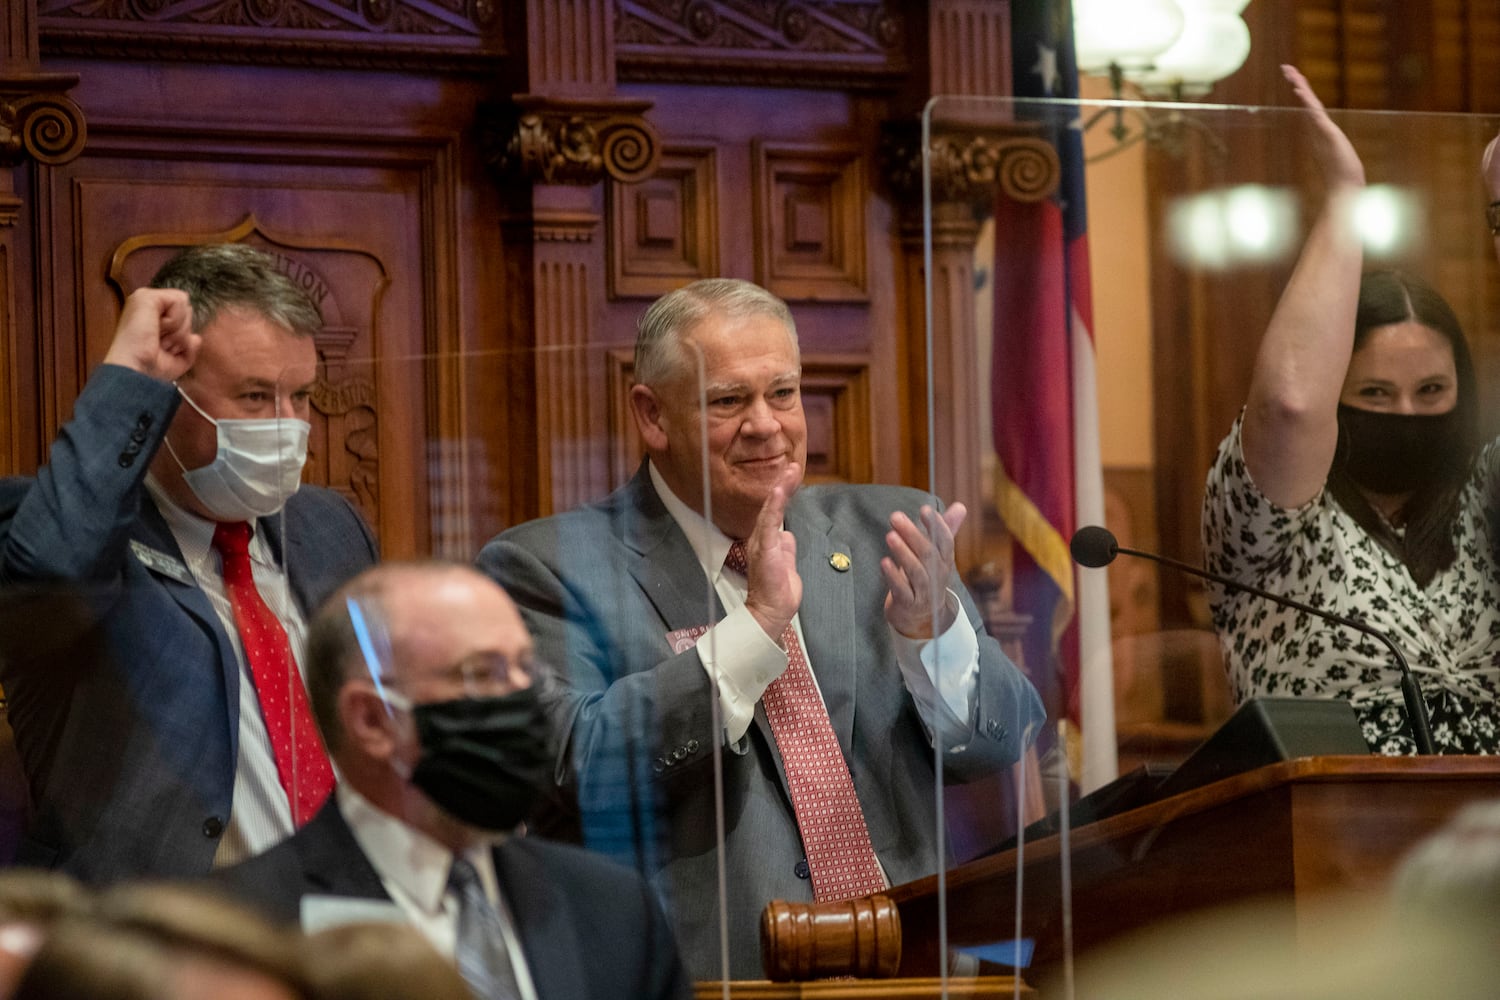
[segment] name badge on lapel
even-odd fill
[[[130,544],[132,552],[139,561],[151,571],[190,586],[194,586],[196,582],[187,566],[179,559],[136,540],[131,540]]]
[[[674,655],[687,651],[695,646],[699,638],[709,630],[710,626],[706,625],[702,625],[689,628],[672,630],[665,635]]]

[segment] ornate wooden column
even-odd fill
[[[921,123],[902,123],[888,128],[887,172],[901,208],[899,227],[911,339],[908,346],[912,481],[926,482],[929,456],[933,461],[935,479],[926,486],[946,502],[963,501],[976,516],[983,511],[981,471],[983,412],[981,382],[989,373],[980,370],[975,311],[975,246],[982,224],[999,195],[1027,202],[1047,198],[1058,184],[1059,170],[1054,148],[1023,125],[1000,122],[985,128],[937,121],[927,146],[931,183],[931,291],[932,440],[927,439],[927,370],[928,358],[925,273],[928,234],[923,212]],[[961,569],[978,563],[983,542],[979,530],[960,535],[958,561]]]
[[[7,401],[5,427],[0,433],[0,473],[17,473],[27,443],[20,440],[23,424],[14,418],[15,401],[22,396],[22,387],[36,381],[35,372],[20,370],[31,352],[20,349],[35,338],[22,336],[19,325],[35,326],[35,310],[28,302],[34,295],[29,252],[21,243],[30,227],[22,227],[24,174],[36,165],[59,165],[80,155],[86,134],[83,112],[66,94],[79,81],[76,74],[49,73],[41,71],[36,0],[7,0],[0,11],[0,372]]]
[[[661,153],[656,133],[643,117],[651,102],[615,97],[614,4],[609,0],[530,0],[526,5],[526,92],[518,93],[486,123],[496,142],[491,160],[509,201],[502,234],[507,256],[510,342],[536,352],[517,364],[534,378],[536,421],[535,511],[542,516],[608,493],[608,444],[603,433],[604,372],[595,334],[605,290],[602,183],[606,175],[624,183],[644,179],[654,170]],[[518,462],[513,479],[526,479]]]

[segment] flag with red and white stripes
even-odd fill
[[[1012,6],[1013,79],[1017,118],[1038,121],[1058,152],[1062,178],[1052,198],[1024,204],[1001,193],[996,207],[994,267],[993,434],[999,461],[995,494],[999,511],[1014,540],[1015,610],[1032,615],[1043,641],[1026,650],[1028,665],[1053,719],[1061,722],[1072,775],[1084,793],[1117,776],[1107,584],[1104,572],[1076,570],[1067,547],[1078,526],[1103,522],[1103,488],[1099,436],[1082,141],[1078,106],[1029,99],[1078,97],[1070,0],[1042,0]]]

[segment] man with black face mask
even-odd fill
[[[477,997],[525,1000],[604,997],[683,998],[691,992],[664,915],[647,884],[633,871],[571,846],[513,834],[550,776],[549,732],[536,695],[546,676],[533,667],[531,638],[506,592],[470,567],[445,563],[388,564],[357,576],[322,608],[311,625],[308,652],[309,690],[317,721],[342,780],[330,803],[294,837],[258,858],[216,874],[217,882],[276,918],[312,929],[333,922],[383,916],[410,921],[455,960]]]

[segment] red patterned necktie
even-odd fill
[[[789,623],[780,638],[789,658],[786,671],[766,688],[762,699],[777,747],[781,754],[817,901],[835,901],[863,896],[883,890],[886,884],[878,863],[848,767],[793,625]],[[735,540],[724,563],[726,567],[748,576],[748,563],[743,543]]]
[[[247,522],[221,523],[215,529],[212,545],[221,554],[224,582],[271,744],[280,782],[287,795],[295,824],[300,827],[317,812],[334,786],[334,776],[318,734],[284,628],[262,598],[254,582],[249,554],[251,527]]]

